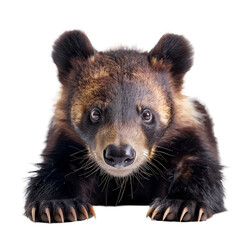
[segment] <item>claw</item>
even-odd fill
[[[93,206],[89,204],[88,207],[91,214],[92,212],[92,214],[96,219],[96,216]]]
[[[152,212],[154,208],[152,207],[154,206],[151,206],[148,211],[146,215],[147,218]]]
[[[61,208],[58,208],[58,213],[61,219],[61,222],[64,223],[64,218],[63,213]]]
[[[151,217],[152,221],[156,215],[160,210],[160,207],[157,207],[153,212]]]
[[[70,211],[72,214],[74,221],[77,221],[77,217],[75,209],[72,207],[71,206]]]
[[[199,209],[198,222],[201,221],[202,215],[203,217],[204,212],[203,208],[201,208]]]
[[[45,213],[47,216],[48,222],[51,223],[51,218],[49,208],[45,208]]]
[[[33,207],[31,212],[32,216],[32,221],[35,222],[35,217],[36,213],[35,215],[36,211],[36,209],[37,208]]]
[[[171,210],[171,209],[172,208],[168,207],[165,212],[163,216],[162,221],[164,221],[166,217],[167,217]]]
[[[188,211],[188,208],[186,207],[185,206],[180,217],[180,222],[181,222],[183,218]]]
[[[82,204],[81,207],[82,212],[86,218],[87,219],[89,219],[88,213],[86,209]]]

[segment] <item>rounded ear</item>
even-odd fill
[[[52,56],[53,60],[57,67],[59,72],[59,78],[60,82],[61,82],[65,81],[63,80],[69,72],[73,67],[72,64],[72,60],[75,58],[82,59],[80,60],[85,60],[94,55],[95,50],[94,49],[91,43],[86,35],[81,31],[77,30],[72,30],[74,31],[68,31],[63,33],[55,42],[53,47]]]
[[[164,34],[155,46],[149,53],[148,57],[151,65],[155,68],[161,70],[166,70],[170,71],[172,75],[176,80],[180,80],[184,75],[191,67],[193,63],[193,51],[189,41],[182,36],[173,34]],[[183,84],[180,81],[179,84]]]

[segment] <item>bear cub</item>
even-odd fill
[[[123,48],[101,52],[97,51],[83,32],[75,30],[63,33],[56,41],[53,47],[52,58],[58,69],[58,77],[61,84],[61,93],[50,125],[45,148],[42,154],[43,162],[38,165],[38,169],[29,181],[26,193],[25,215],[35,222],[62,222],[82,220],[95,216],[93,205],[151,205],[147,214],[152,220],[169,221],[203,221],[224,210],[222,178],[222,168],[219,162],[219,157],[211,120],[204,106],[197,101],[191,99],[182,94],[183,79],[185,74],[192,66],[193,51],[189,42],[182,36],[166,33],[149,53]]]

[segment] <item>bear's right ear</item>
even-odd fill
[[[90,57],[93,56],[95,51],[91,43],[86,35],[82,32],[77,30],[72,30],[74,31],[68,31],[63,33],[55,42],[53,48],[52,56],[53,60],[57,67],[59,72],[59,79],[61,83],[64,83],[67,76],[69,72],[73,67],[72,64],[72,60],[78,58],[76,59],[86,60]]]

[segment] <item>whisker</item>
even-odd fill
[[[164,167],[164,170],[167,170],[165,166],[158,160],[154,158],[150,159],[152,160],[151,163],[153,163],[153,161],[159,164],[159,166],[160,164],[163,169]]]
[[[147,180],[149,180],[149,178],[147,178],[152,176],[152,174],[146,174],[146,173],[143,168],[142,170],[142,167],[140,167],[138,173],[140,178]],[[144,174],[148,176],[148,177],[144,176]]]
[[[70,145],[69,147],[74,148],[76,150],[80,150],[80,149],[74,146]]]
[[[71,157],[76,155],[80,153],[87,153],[89,151],[86,149],[82,150],[80,150],[76,152],[69,155],[70,157],[71,155]]]
[[[157,168],[159,175],[160,173],[161,177],[165,179],[166,181],[166,179],[163,172],[160,170],[162,169],[160,169],[152,162],[149,163],[149,164],[154,167],[155,167],[156,170]]]
[[[81,169],[87,170],[92,167],[96,165],[94,162],[88,163],[90,162],[88,162],[84,163],[80,168],[77,169],[79,170],[83,170]]]
[[[127,178],[123,178],[122,182],[118,196],[117,200],[116,205],[121,201],[125,191],[127,183]]]
[[[91,153],[88,152],[88,155],[87,153],[86,151],[86,154],[85,154],[81,156],[77,156],[73,155],[72,157],[73,159],[68,160],[71,162],[75,161],[80,160],[79,163],[80,163],[85,160],[88,160],[90,157]]]
[[[168,148],[157,145],[156,148],[161,148],[168,151],[173,151],[173,150]]]
[[[140,185],[144,188],[144,187],[139,178],[138,173],[134,173],[133,175],[137,180]]]
[[[102,192],[104,190],[109,182],[111,177],[108,175],[107,176],[105,182],[103,186]]]
[[[107,181],[106,187],[105,200],[106,206],[107,204],[108,190],[109,183],[111,179],[109,175],[109,177]]]
[[[77,152],[73,153],[72,155],[78,154],[77,153],[81,153],[81,152],[88,152],[88,149],[86,148],[81,149],[74,146],[68,146],[76,150]],[[71,156],[71,155],[70,155]]]
[[[159,152],[154,152],[154,155],[160,157],[160,159],[165,161],[166,163],[167,161],[167,159]]]
[[[155,152],[158,154],[163,154],[169,156],[175,156],[175,155],[161,151],[159,151],[159,150]]]
[[[152,161],[148,162],[148,164],[149,164],[154,167],[156,168],[154,169],[156,169],[160,172],[162,173],[162,170]],[[166,170],[166,168],[160,163],[162,167]]]
[[[108,177],[108,174],[106,173],[104,173],[101,179],[101,181],[99,185],[99,187],[103,184]]]
[[[77,169],[63,176],[66,177],[77,172],[78,171],[80,170],[78,169]]]
[[[160,146],[156,146],[156,149],[155,147],[154,152],[163,154],[169,156],[175,156],[173,154],[166,152],[167,151],[173,152],[173,150],[165,148],[164,148]],[[160,149],[162,148],[163,150]],[[166,151],[162,151],[165,150],[166,150]]]
[[[86,170],[84,171],[88,170],[88,169],[93,167],[94,165],[95,167],[95,162],[88,160],[90,161],[85,161],[87,162],[83,165],[85,166],[82,166],[82,169]]]
[[[155,173],[154,175],[156,176],[155,174],[157,174],[155,170],[152,168],[153,167],[157,170],[160,175],[165,179],[165,177],[162,170],[152,161],[154,161],[160,164],[162,168],[163,167],[166,171],[167,170],[162,163],[153,158],[151,159],[145,154],[143,155],[146,157],[148,166],[153,173]],[[153,166],[151,167],[149,166]]]
[[[149,177],[153,177],[151,176],[153,175],[145,170],[148,170],[148,166],[146,164],[144,168],[143,166],[142,169],[141,169],[143,174],[144,174]]]
[[[157,178],[158,173],[154,170],[150,164],[151,163],[147,163],[145,167],[147,170],[151,171],[156,178]]]
[[[75,169],[71,172],[65,175],[65,177],[66,177],[77,172],[81,170],[84,170],[84,172],[79,174],[78,176],[82,176],[87,177],[91,176],[91,175],[99,170],[99,168],[95,161],[94,160],[94,154],[91,152],[87,151],[88,154],[86,154],[80,157],[77,157],[73,156],[74,159],[70,161],[74,161],[79,160],[79,164],[81,165],[79,168]],[[80,150],[73,146],[69,146],[77,150]]]
[[[130,177],[130,183],[131,195],[132,200],[133,198],[133,189],[132,180],[132,176],[130,175],[129,179]]]
[[[95,168],[94,168],[90,171],[87,172],[83,174],[85,178],[87,178],[96,172],[99,171],[99,168],[95,166]]]

